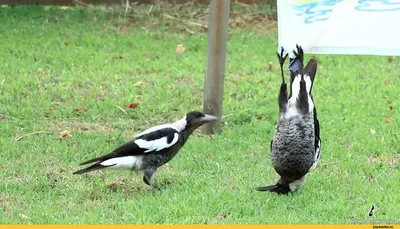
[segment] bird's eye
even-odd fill
[[[197,113],[196,116],[198,118],[202,117],[202,113]]]

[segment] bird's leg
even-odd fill
[[[276,52],[279,62],[281,71],[282,82],[285,83],[283,68],[283,66],[288,56],[288,52],[285,56],[284,53],[284,49],[285,48],[281,47],[281,52]]]
[[[306,114],[309,112],[309,108],[308,97],[309,95],[306,88],[306,83],[304,79],[304,75],[302,73],[301,77],[300,84],[299,96],[296,104],[297,108],[302,114]]]
[[[143,179],[144,183],[152,187],[153,188],[154,188],[152,184],[151,183],[151,178],[154,173],[155,173],[156,169],[152,168],[149,168],[144,171]]]
[[[283,68],[284,63],[288,56],[288,52],[285,56],[284,54],[284,50],[282,46],[280,54],[279,52],[276,53],[279,60],[280,67],[281,71],[282,82],[281,84],[278,102],[279,102],[279,106],[280,112],[284,112],[286,111],[286,107],[288,100],[287,89],[287,85],[285,82]]]

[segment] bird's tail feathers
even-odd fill
[[[277,186],[275,183],[274,185],[270,185],[262,186],[257,187],[257,191],[270,191],[276,188]]]
[[[257,187],[257,191],[265,191],[274,192],[280,194],[289,194],[287,193],[291,192],[290,188],[288,184],[281,184],[277,183],[277,184],[263,186]]]
[[[108,167],[115,166],[113,165],[108,165],[106,166],[99,163],[95,163],[97,164],[94,164],[88,167],[77,171],[72,174],[74,174],[79,175],[77,174],[82,174],[90,172],[96,170]]]
[[[95,162],[101,162],[111,158],[112,157],[112,153],[102,156],[91,159],[84,162],[80,163],[80,165],[84,165]]]
[[[111,158],[112,157],[112,153],[105,155],[88,160],[84,162],[80,163],[80,165],[85,165],[91,163],[96,162],[96,163],[84,169],[79,170],[73,173],[74,174],[81,174],[104,168],[113,166],[115,165],[102,165],[101,163],[106,160]]]

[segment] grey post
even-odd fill
[[[207,114],[214,115],[218,117],[217,121],[203,125],[202,129],[202,133],[207,134],[213,134],[214,132],[221,133],[221,125],[222,109],[224,85],[225,64],[226,54],[226,47],[228,35],[228,29],[230,5],[230,0],[210,0],[210,18],[208,30],[208,49],[204,90],[204,96],[203,111]]]

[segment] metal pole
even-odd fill
[[[208,49],[206,69],[206,75],[204,89],[204,96],[203,111],[208,114],[214,115],[218,117],[217,121],[203,125],[202,130],[202,134],[213,134],[214,132],[221,133],[221,128],[222,106],[223,101],[224,81],[226,48],[228,33],[228,29],[230,5],[230,0],[210,0],[210,17],[208,33]]]

